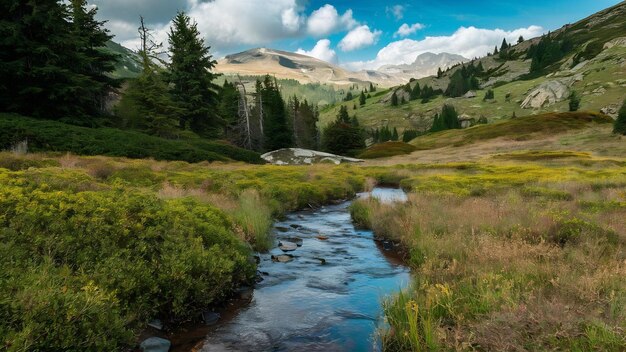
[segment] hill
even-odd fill
[[[390,105],[390,99],[392,91],[409,101],[408,88],[428,86],[445,91],[452,77],[462,66],[449,69],[439,78],[432,76],[419,79],[406,86],[395,87],[384,95],[369,98],[364,106],[349,112],[358,116],[362,124],[368,128],[375,128],[387,125],[401,129],[413,129],[424,131],[429,129],[434,115],[444,103],[454,105],[459,113],[475,121],[484,116],[491,122],[516,117],[568,110],[568,98],[574,90],[582,97],[580,109],[590,111],[603,111],[614,118],[626,91],[626,1],[615,6],[541,37],[522,42],[508,49],[508,56],[492,55],[470,62],[475,66],[481,65],[485,71],[479,78],[479,88],[473,91],[475,98],[453,98],[440,95],[424,104],[418,99],[396,107]],[[533,59],[531,51],[546,39],[562,43],[566,50],[558,60],[532,72]],[[340,106],[326,108],[322,113],[320,119],[322,126],[334,120]],[[494,99],[482,100],[489,88],[494,91]],[[353,107],[354,102],[347,102],[348,107]]]

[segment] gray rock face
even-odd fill
[[[571,93],[567,83],[560,80],[551,80],[543,83],[529,93],[525,100],[521,103],[521,108],[528,109],[532,108],[537,109],[547,105],[551,105],[568,98]]]
[[[157,337],[150,337],[143,341],[140,345],[141,350],[144,352],[168,352],[171,346],[171,342],[165,339]]]
[[[319,163],[330,163],[334,164],[363,162],[363,160],[336,155],[312,150],[297,148],[286,148],[266,153],[261,156],[267,162],[277,165],[307,165]]]

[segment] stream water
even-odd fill
[[[408,269],[379,243],[375,241],[371,231],[355,229],[351,221],[349,210],[350,201],[340,204],[307,211],[295,212],[274,225],[277,241],[301,244],[296,250],[287,253],[293,255],[289,262],[277,262],[275,257],[286,254],[278,247],[265,254],[261,254],[258,269],[263,280],[256,285],[248,302],[222,315],[221,321],[205,333],[206,337],[202,343],[194,345],[194,351],[370,351],[379,349],[374,335],[381,318],[381,303],[383,298],[408,284],[410,277]],[[359,195],[376,197],[384,201],[403,201],[407,198],[401,190],[377,188],[370,194]],[[190,350],[177,348],[174,342],[174,350]]]

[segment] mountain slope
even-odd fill
[[[569,47],[562,57],[539,70],[531,73],[532,61],[528,51],[548,36],[528,40],[509,48],[511,56],[507,58],[491,55],[471,62],[476,66],[482,64],[486,73],[479,78],[480,89],[474,91],[476,98],[452,98],[440,96],[423,104],[418,99],[396,107],[391,106],[389,102],[392,91],[408,100],[408,94],[403,87],[396,87],[383,96],[368,99],[366,105],[349,114],[358,116],[362,124],[369,128],[375,128],[387,125],[401,129],[413,129],[427,131],[432,123],[432,119],[444,103],[454,105],[461,116],[476,121],[481,117],[487,118],[490,122],[517,117],[543,113],[568,110],[568,98],[573,91],[582,97],[580,110],[601,111],[613,117],[626,94],[626,1],[598,13],[573,24],[564,26],[560,29],[549,34],[552,41],[569,41]],[[442,77],[426,77],[409,84],[412,89],[418,82],[421,87],[428,85],[436,89],[446,90],[453,74],[462,67],[449,69]],[[324,109],[320,118],[323,125],[335,119],[339,106]],[[495,92],[495,100],[482,100],[489,88]],[[553,92],[555,86],[561,91]]]
[[[339,67],[317,59],[304,55],[288,52],[263,48],[258,48],[231,55],[219,60],[215,72],[226,74],[259,75],[269,74],[280,78],[297,80],[303,83],[326,83],[340,85],[364,84],[370,82],[386,87],[402,83],[402,81],[392,76],[373,71],[351,72]]]
[[[439,68],[445,70],[448,68],[457,64],[469,61],[468,59],[460,55],[445,53],[436,54],[432,53],[425,53],[418,56],[413,63],[400,65],[386,65],[379,68],[378,71],[389,75],[403,78],[407,82],[412,78],[421,78],[429,76],[436,75]]]

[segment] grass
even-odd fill
[[[27,140],[29,152],[50,151],[69,152],[81,155],[93,155],[120,156],[132,158],[153,158],[159,160],[182,160],[190,162],[209,161],[223,161],[234,160],[252,163],[262,163],[260,156],[256,153],[224,143],[196,138],[172,140],[152,136],[134,131],[128,131],[111,128],[85,128],[48,120],[39,120],[11,114],[0,114],[0,150],[10,149],[14,144]]]
[[[402,142],[385,142],[376,144],[368,148],[362,153],[357,157],[364,159],[372,159],[389,157],[399,155],[409,154],[417,149],[416,147],[410,144]]]
[[[550,135],[568,131],[584,129],[593,124],[612,124],[612,119],[601,114],[590,112],[565,113],[550,113],[525,117],[520,117],[516,119],[506,120],[486,125],[480,125],[460,130],[449,130],[418,137],[411,142],[417,149],[424,150],[433,149],[451,145],[460,146],[502,137],[506,137],[517,140],[531,139],[533,134]]]
[[[493,158],[471,163],[404,165],[405,178],[402,182],[403,188],[412,191],[408,204],[394,205],[364,199],[353,203],[352,211],[355,221],[374,230],[375,234],[403,244],[414,273],[411,287],[385,301],[386,327],[379,332],[385,350],[395,351],[462,350],[523,350],[622,351],[626,345],[626,284],[624,280],[626,252],[626,166],[621,163],[604,163],[604,159],[584,153],[554,153],[526,152],[495,162]]]

